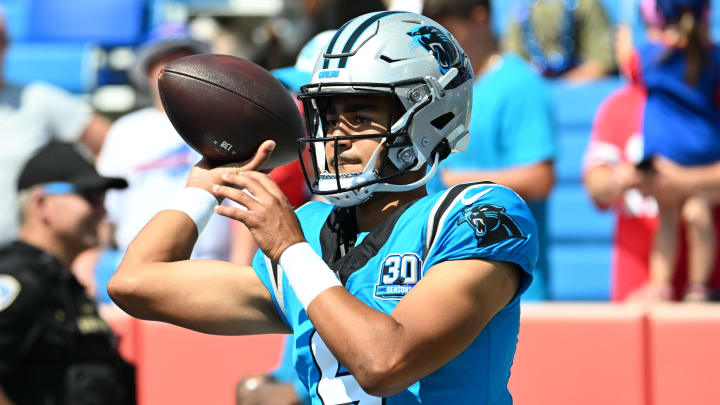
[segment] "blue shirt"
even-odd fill
[[[369,306],[385,313],[391,313],[398,303],[434,265],[442,262],[472,258],[512,262],[518,265],[524,274],[518,294],[509,304],[493,317],[468,348],[446,364],[400,393],[384,400],[364,393],[354,378],[335,358],[314,328],[279,266],[273,264],[259,251],[252,266],[269,292],[282,319],[293,332],[295,369],[311,395],[313,404],[339,404],[357,401],[361,404],[413,405],[446,403],[465,404],[510,405],[512,401],[507,385],[516,346],[520,315],[519,297],[529,286],[538,253],[536,225],[527,205],[510,189],[491,183],[467,183],[416,201],[403,212],[381,242],[377,243],[377,234],[359,235],[366,242],[373,238],[373,243],[358,242],[349,254],[370,251],[365,261],[344,279],[344,287],[353,295]],[[307,241],[319,255],[323,255],[322,242],[331,228],[323,226],[336,208],[323,202],[315,201],[300,207],[297,212]]]
[[[688,64],[685,52],[676,51],[667,56],[668,48],[658,43],[649,41],[638,48],[643,83],[647,90],[648,95],[643,117],[643,156],[662,155],[682,165],[696,165],[709,164],[720,160],[720,110],[716,101],[720,88],[720,48],[712,47],[708,54],[708,61],[704,62],[696,84],[690,84],[686,81],[685,74]]]
[[[441,164],[440,168],[460,171],[483,170],[499,170],[553,160],[557,152],[556,132],[553,101],[541,76],[516,54],[504,53],[501,61],[476,79],[473,89],[473,105],[469,128],[470,138],[466,151],[450,155]],[[542,300],[547,298],[546,275],[547,271],[546,244],[546,201],[532,201],[528,204],[536,220],[540,234],[540,253],[535,282],[524,298],[528,300]],[[428,193],[436,192],[445,188],[439,176],[435,176],[427,185]]]

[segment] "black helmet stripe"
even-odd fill
[[[380,19],[390,15],[401,13],[407,13],[404,11],[387,11],[383,12],[380,12],[370,17],[357,27],[351,35],[345,44],[342,50],[342,53],[346,53],[350,51],[358,39],[365,30],[371,25]],[[339,60],[338,68],[345,68],[347,61],[348,57],[344,57]]]
[[[340,27],[332,38],[328,45],[327,49],[325,53],[328,54],[332,54],[332,51],[335,44],[338,39],[344,30],[353,20],[350,20]],[[328,69],[329,65],[330,59],[326,58],[324,58],[323,67],[323,69]]]

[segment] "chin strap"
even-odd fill
[[[374,191],[394,192],[400,192],[412,190],[416,188],[420,187],[426,184],[437,172],[439,165],[440,158],[439,154],[435,154],[434,162],[431,166],[430,170],[426,173],[424,177],[417,181],[409,184],[400,185],[396,184],[382,183],[378,184],[376,190]]]

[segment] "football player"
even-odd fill
[[[424,16],[407,12],[378,12],[355,18],[339,28],[317,61],[310,84],[301,93],[310,135],[298,141],[310,149],[314,171],[305,175],[313,193],[324,195],[330,203],[313,201],[294,211],[270,177],[254,170],[272,153],[273,141],[264,142],[249,163],[211,169],[202,162],[192,172],[178,200],[151,220],[131,245],[108,290],[122,308],[137,317],[169,322],[206,333],[228,334],[292,333],[296,370],[316,404],[512,404],[507,386],[519,328],[519,298],[529,285],[538,252],[535,222],[526,204],[510,189],[491,183],[465,183],[428,197],[424,185],[446,155],[461,151],[467,142],[473,72],[466,54],[445,28]],[[215,261],[187,261],[194,242],[214,208],[216,213],[244,222],[260,247],[251,268]],[[216,206],[226,197],[248,209]]]

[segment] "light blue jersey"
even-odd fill
[[[469,128],[471,136],[466,151],[449,155],[441,164],[441,168],[460,172],[467,171],[495,171],[534,164],[556,158],[557,144],[553,105],[549,91],[542,79],[529,64],[515,54],[505,53],[497,64],[476,79],[473,89],[473,106]],[[548,284],[548,266],[546,254],[546,200],[529,201],[529,206],[538,224],[540,245],[540,255],[534,274],[534,283],[523,299],[529,301],[539,301],[549,299]],[[427,184],[428,193],[432,193],[446,188],[438,175]]]
[[[397,395],[383,399],[367,395],[356,381],[331,353],[311,323],[279,266],[273,264],[259,251],[252,266],[271,294],[281,318],[293,332],[295,367],[299,377],[307,387],[314,404],[404,405],[409,404],[462,404],[505,405],[513,403],[507,385],[516,346],[520,315],[519,296],[529,287],[538,253],[537,228],[532,215],[525,202],[510,189],[491,183],[468,183],[453,187],[444,192],[421,198],[408,206],[399,208],[382,226],[370,233],[360,234],[354,248],[329,266],[336,271],[347,290],[370,307],[390,314],[397,304],[436,263],[473,258],[515,263],[524,271],[518,295],[490,321],[469,347],[451,361]],[[306,204],[297,211],[307,241],[327,263],[337,248],[338,232],[332,231],[349,210],[338,209],[331,205],[317,201]]]

